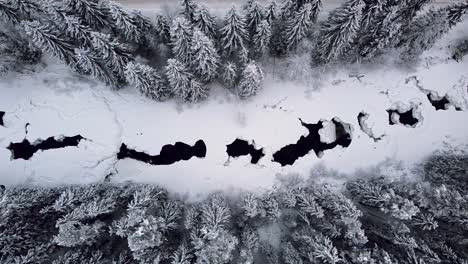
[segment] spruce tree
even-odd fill
[[[169,84],[172,89],[172,93],[179,98],[185,100],[189,96],[188,91],[190,87],[190,80],[194,77],[189,71],[188,67],[182,62],[175,59],[169,59],[165,68],[166,77],[167,77]]]
[[[229,61],[222,67],[221,78],[222,82],[225,87],[229,89],[233,89],[236,87],[238,80],[238,71],[237,67],[235,63]]]
[[[265,14],[265,20],[267,20],[270,25],[272,25],[274,21],[278,19],[277,9],[277,5],[276,0],[271,0],[270,4],[267,7]]]
[[[315,59],[320,63],[325,63],[336,60],[342,57],[349,48],[357,36],[359,30],[362,17],[362,10],[365,5],[362,0],[348,0],[345,4],[331,12],[328,17],[327,21],[322,24],[319,34],[316,50]]]
[[[74,46],[69,40],[53,29],[52,25],[45,24],[38,21],[34,21],[30,22],[22,22],[22,25],[27,35],[31,37],[31,43],[39,48],[44,51],[52,53],[56,57],[63,61],[67,64],[72,66],[76,64],[76,61],[74,53]]]
[[[89,26],[94,29],[100,31],[104,28],[110,27],[109,18],[109,9],[104,6],[100,2],[92,0],[63,0],[62,5],[64,9],[69,15],[73,15],[78,16]]]
[[[382,53],[388,48],[391,48],[401,29],[401,24],[397,22],[399,14],[399,9],[396,5],[391,7],[385,7],[383,11],[379,14],[377,14],[372,18],[370,18],[371,22],[365,24],[368,26],[361,28],[361,35],[356,45],[356,54],[358,55],[356,59],[361,60],[369,60]]]
[[[162,101],[170,97],[170,90],[164,82],[162,78],[155,69],[149,66],[137,63],[129,62],[125,69],[125,74],[127,82],[134,86],[140,93],[149,98],[155,100]]]
[[[201,5],[200,7],[195,10],[194,17],[194,26],[201,30],[205,35],[212,39],[215,39],[217,35],[217,31],[215,18],[210,12],[206,6]]]
[[[199,78],[203,81],[208,82],[214,79],[217,73],[219,62],[219,56],[212,40],[205,35],[198,29],[196,29],[193,35],[191,46],[190,45],[192,56],[191,67],[198,78]]]
[[[224,25],[221,29],[221,46],[226,55],[231,55],[235,52],[240,50],[245,47],[246,42],[248,38],[248,34],[244,18],[236,11],[235,7],[232,7],[229,11],[225,19]]]
[[[38,1],[30,0],[9,0],[8,3],[18,14],[21,20],[31,20],[38,19],[41,17],[39,17],[42,11],[41,5],[36,2]]]
[[[292,50],[296,48],[301,41],[303,40],[306,35],[307,31],[311,26],[313,22],[312,17],[313,8],[311,4],[306,4],[298,11],[294,15],[288,22],[284,33],[285,41],[288,50]]]
[[[418,17],[411,24],[402,34],[398,47],[402,49],[403,53],[402,55],[404,59],[414,59],[423,52],[431,48],[435,43],[439,39],[451,29],[455,25],[461,21],[463,16],[468,11],[468,3],[463,3],[461,4],[453,5],[436,10],[431,10],[424,15]]]
[[[41,52],[30,45],[28,41],[13,32],[5,32],[0,31],[0,77],[8,72],[13,71],[19,71],[24,65],[29,64],[34,64],[40,60]],[[0,118],[0,124],[1,122],[1,116]]]
[[[191,62],[190,49],[191,42],[193,34],[192,26],[188,20],[183,17],[178,17],[174,19],[174,20],[170,30],[171,44],[174,56],[179,61],[187,64]]]
[[[378,22],[377,18],[379,18],[385,10],[384,10],[387,5],[389,0],[373,0],[365,3],[365,8],[364,6],[361,25],[361,30],[364,31],[370,29],[368,28],[372,26],[372,24]]]
[[[154,28],[155,31],[158,36],[161,43],[165,44],[169,44],[170,42],[170,27],[169,23],[165,17],[161,15],[156,15],[156,16],[153,22]]]
[[[130,56],[129,52],[125,46],[121,43],[114,39],[109,35],[94,32],[92,35],[92,45],[95,50],[99,52],[102,59],[106,64],[121,80],[125,79],[124,73],[126,64],[130,61]]]
[[[13,24],[16,24],[20,22],[20,16],[18,12],[10,3],[6,2],[0,2],[0,18],[1,18],[5,21],[9,22]]]
[[[198,6],[193,0],[181,0],[181,4],[182,8],[181,15],[182,15],[190,22],[195,22],[195,13],[197,12]]]
[[[81,45],[86,47],[90,46],[92,38],[92,32],[91,28],[84,24],[80,18],[76,16],[72,15],[68,15],[62,8],[53,3],[46,8],[45,11],[46,14],[51,17],[53,22],[61,31],[66,33],[66,35]]]
[[[257,1],[253,0],[250,4],[247,10],[246,11],[246,25],[248,29],[249,33],[250,38],[251,37],[256,33],[258,26],[263,19],[264,15],[264,11],[260,6]]]
[[[208,98],[209,94],[209,89],[202,83],[196,79],[192,78],[189,85],[189,90],[187,91],[187,95],[184,100],[188,102],[194,103],[199,102]]]
[[[264,74],[261,68],[252,60],[245,68],[242,73],[241,78],[239,85],[237,89],[238,95],[241,99],[245,99],[252,96],[256,95],[261,88],[264,78]]]
[[[92,75],[94,77],[101,80],[107,85],[116,87],[119,85],[117,77],[106,67],[104,62],[100,58],[96,52],[91,50],[75,49],[75,54],[77,62],[76,63],[77,67],[81,72]]]
[[[254,53],[256,58],[261,58],[266,55],[267,55],[270,47],[270,44],[272,32],[271,26],[267,20],[264,20],[260,22],[252,39]]]
[[[109,6],[109,14],[113,21],[113,26],[119,34],[123,36],[126,40],[131,41],[137,43],[141,41],[141,36],[143,33],[138,26],[137,28],[135,17],[132,14],[128,12],[119,4],[111,2]]]

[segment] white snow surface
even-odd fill
[[[371,67],[333,70],[323,75],[318,89],[297,83],[279,80],[278,76],[267,74],[264,86],[258,95],[247,101],[240,101],[219,85],[212,85],[210,98],[202,103],[190,105],[171,101],[160,103],[145,98],[129,87],[115,91],[99,83],[83,79],[60,64],[48,62],[48,66],[27,74],[11,74],[0,80],[0,111],[5,111],[5,127],[0,126],[0,183],[8,185],[23,184],[50,185],[97,182],[112,173],[111,181],[130,181],[159,184],[179,193],[202,194],[216,190],[243,189],[251,190],[268,189],[275,183],[277,176],[295,174],[307,177],[318,164],[345,174],[375,166],[390,159],[400,161],[409,166],[419,162],[435,151],[447,145],[460,145],[468,143],[468,57],[459,63],[449,59],[448,45],[462,34],[468,35],[466,22],[430,51],[425,53],[419,66],[412,69],[375,65]],[[283,167],[271,161],[273,153],[285,146],[294,143],[309,131],[301,125],[299,118],[308,123],[316,123],[320,120],[331,120],[335,117],[353,126],[353,141],[347,149],[339,147],[326,151],[320,159],[312,152],[296,161],[295,165]],[[166,166],[153,166],[130,159],[117,161],[116,155],[122,142],[135,149],[154,155],[159,154],[162,146],[180,141],[192,145],[199,139],[205,140],[208,155],[202,159],[195,158]],[[79,134],[84,137],[79,146],[37,152],[30,160],[12,160],[8,145],[12,142],[20,142],[25,138],[32,142],[54,136],[74,136]],[[250,164],[250,156],[233,159],[227,164],[226,146],[236,139],[255,140],[256,147],[263,147],[266,155],[256,165]],[[413,128],[388,124],[387,108],[416,105],[424,121]],[[447,94],[458,99],[457,104],[466,111],[436,111],[419,86],[442,95]],[[368,124],[376,134],[386,136],[380,141],[376,142],[359,129],[357,116],[362,110],[370,115]],[[354,77],[357,70],[363,78]],[[27,135],[24,126],[29,123]]]

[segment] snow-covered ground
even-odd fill
[[[144,98],[131,88],[114,91],[98,83],[81,79],[65,67],[53,62],[33,73],[11,74],[0,81],[0,111],[5,111],[4,126],[0,126],[0,183],[9,185],[21,183],[50,184],[88,183],[98,181],[111,174],[112,181],[125,181],[148,182],[160,184],[174,191],[193,194],[222,189],[239,188],[252,190],[271,187],[278,175],[295,174],[308,176],[312,168],[320,164],[343,173],[348,173],[377,165],[389,159],[403,161],[407,166],[417,163],[434,151],[447,145],[456,146],[468,143],[468,58],[459,63],[449,59],[447,48],[452,41],[468,33],[468,23],[456,27],[453,32],[425,55],[418,68],[412,70],[386,66],[334,70],[324,73],[318,89],[296,83],[279,80],[278,76],[269,74],[259,95],[247,101],[239,101],[223,88],[214,84],[209,101],[194,105],[181,104],[174,101],[159,103]],[[283,167],[271,161],[273,153],[286,145],[294,143],[308,131],[301,125],[299,118],[308,123],[317,123],[320,119],[329,120],[335,117],[353,126],[353,141],[347,149],[338,148],[326,151],[320,160],[313,152],[299,160],[292,166]],[[132,148],[153,155],[159,154],[162,146],[180,141],[192,145],[201,138],[207,144],[207,156],[203,159],[195,158],[167,166],[153,166],[133,160],[117,160],[116,155],[122,142]],[[37,152],[30,160],[13,160],[7,146],[12,142],[20,142],[25,138],[31,141],[60,135],[67,136],[82,135],[85,139],[78,146]],[[227,160],[226,146],[237,138],[254,140],[256,147],[265,149],[266,156],[255,165],[250,164],[250,156]],[[393,108],[404,109],[415,105],[423,121],[414,128],[397,125],[390,126],[387,110]],[[422,89],[436,92],[441,96],[448,94],[463,111],[435,111]],[[384,135],[383,139],[376,142],[360,129],[357,116],[363,111],[370,115],[365,123],[375,136]]]

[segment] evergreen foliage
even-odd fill
[[[89,26],[98,31],[102,31],[103,28],[110,28],[109,9],[100,2],[92,0],[64,0],[62,4],[64,9],[69,15],[73,15],[78,16]]]
[[[243,99],[256,95],[259,90],[261,89],[264,78],[264,74],[262,70],[259,65],[252,61],[246,66],[242,73],[241,79],[239,83],[238,90],[238,96]]]
[[[126,80],[137,89],[140,93],[149,98],[155,100],[162,101],[169,98],[170,94],[170,90],[167,85],[163,80],[156,70],[149,66],[141,64],[131,62],[126,65],[125,72]]]
[[[190,47],[193,58],[191,62],[192,68],[196,76],[203,81],[208,82],[212,80],[216,77],[219,63],[219,56],[217,52],[211,39],[204,35],[200,30],[196,29],[193,35],[191,47]]]
[[[137,42],[141,41],[141,36],[144,32],[137,26],[137,22],[134,16],[130,13],[124,10],[122,6],[116,3],[110,3],[109,8],[109,13],[114,22],[114,26],[116,30],[128,40],[133,42]]]
[[[229,89],[232,89],[236,87],[238,80],[238,70],[236,64],[232,62],[228,62],[222,67],[221,78],[222,82],[225,87]]]
[[[272,33],[272,30],[270,25],[267,20],[262,20],[258,25],[252,39],[252,43],[254,43],[253,48],[253,54],[254,52],[256,58],[261,58],[267,55],[268,55]]]
[[[161,15],[157,15],[153,23],[154,27],[154,29],[159,38],[160,42],[164,44],[169,44],[170,42],[170,26],[168,21],[165,17]]]
[[[126,47],[116,40],[109,35],[104,34],[100,33],[92,33],[92,45],[95,50],[98,51],[101,58],[105,63],[108,68],[122,81],[125,79],[125,68],[126,64],[130,61],[130,55]]]
[[[332,11],[328,17],[327,21],[322,24],[318,38],[318,41],[315,58],[319,63],[324,63],[337,60],[342,57],[351,46],[359,31],[360,25],[362,18],[362,10],[366,4],[361,0],[348,0],[344,5],[337,9]]]
[[[288,51],[294,49],[306,35],[306,31],[311,27],[313,20],[313,7],[311,4],[307,4],[302,6],[300,10],[296,12],[291,20],[287,24],[285,32],[285,38]]]
[[[430,158],[420,170],[422,179],[409,179],[404,176],[386,176],[384,171],[375,171],[351,178],[343,190],[309,180],[293,179],[285,180],[274,189],[264,193],[245,193],[240,196],[215,193],[198,202],[182,202],[158,186],[131,183],[115,184],[102,183],[89,185],[48,188],[18,187],[7,187],[0,194],[0,259],[2,263],[96,263],[179,263],[341,263],[362,264],[419,263],[446,263],[465,264],[468,258],[464,242],[468,236],[467,215],[468,202],[466,178],[468,165],[468,156],[459,154],[440,153]],[[132,65],[141,69],[143,65]]]
[[[76,60],[74,54],[74,47],[72,43],[66,38],[58,32],[54,30],[52,26],[47,24],[42,24],[38,21],[33,21],[31,22],[22,22],[22,25],[26,33],[31,39],[31,44],[35,45],[44,51],[52,53],[56,57],[70,65],[76,65]]]
[[[401,59],[413,61],[462,20],[467,9],[467,4],[463,2],[438,9],[424,9],[432,0],[348,0],[341,6],[330,12],[326,20],[315,26],[322,4],[322,0],[285,0],[278,6],[274,0],[263,6],[255,0],[246,0],[242,12],[233,7],[228,11],[219,28],[217,19],[208,8],[192,0],[181,0],[181,14],[174,19],[158,14],[151,20],[137,11],[131,11],[112,1],[90,0],[66,0],[62,1],[48,0],[9,0],[0,2],[0,16],[1,38],[6,41],[0,47],[0,73],[24,68],[23,64],[38,62],[40,51],[50,53],[80,73],[90,75],[112,86],[119,87],[128,79],[125,73],[127,64],[135,60],[142,61],[152,67],[154,71],[147,68],[148,76],[152,76],[172,58],[186,66],[187,82],[181,82],[184,93],[173,94],[188,101],[196,101],[208,94],[203,85],[213,81],[218,74],[225,87],[242,87],[243,91],[252,90],[246,84],[248,79],[252,79],[252,71],[245,72],[254,59],[265,62],[268,55],[279,56],[291,55],[279,61],[290,71],[282,74],[293,79],[311,80],[303,77],[310,74],[305,73],[310,67],[302,67],[308,62],[317,66],[329,63],[370,61],[376,57],[395,50],[401,52]],[[168,97],[161,85],[156,85],[155,90],[149,90],[135,75],[131,79],[141,92],[151,98],[158,100]],[[458,61],[466,52],[461,44],[453,57]],[[143,64],[133,64],[141,75]],[[307,52],[312,54],[307,58],[303,55]],[[30,45],[25,46],[26,37]],[[175,90],[174,86],[170,84],[170,90]]]
[[[118,77],[114,76],[114,74],[107,68],[105,64],[95,52],[91,50],[87,50],[75,49],[76,64],[79,69],[84,72],[103,81],[105,84],[109,85],[118,86]]]
[[[232,55],[233,53],[241,51],[244,48],[246,48],[246,42],[248,39],[248,35],[247,26],[244,18],[238,12],[233,6],[229,11],[225,19],[224,26],[220,29],[221,39],[221,47],[224,53],[228,56]]]
[[[175,58],[181,62],[186,63],[190,63],[192,59],[190,49],[192,39],[193,35],[193,29],[189,21],[183,17],[178,17],[174,19],[174,20],[170,30],[171,44],[173,52]]]
[[[209,10],[206,6],[201,5],[195,10],[194,17],[194,26],[198,28],[203,33],[214,41],[217,36],[217,29],[216,20],[215,16],[212,15]]]
[[[19,36],[11,33],[7,34],[0,31],[0,77],[5,74],[12,71],[20,71],[24,65],[37,63],[40,59],[41,53],[37,50],[31,47],[28,42]]]
[[[413,59],[420,55],[424,51],[432,47],[434,43],[450,30],[455,25],[461,21],[463,16],[468,11],[468,3],[462,3],[435,10],[431,10],[427,13],[416,18],[406,29],[402,34],[398,47],[403,48],[404,49],[403,56],[407,59]]]

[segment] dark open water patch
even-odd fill
[[[254,143],[251,144],[247,141],[239,139],[237,139],[232,143],[228,145],[227,146],[227,153],[230,157],[237,158],[237,157],[250,155],[251,157],[251,163],[253,164],[257,164],[261,158],[265,156],[264,151],[263,153],[263,148],[257,149],[255,147]]]
[[[448,96],[446,94],[444,97],[437,99],[437,96],[433,96],[435,95],[432,93],[428,93],[427,96],[428,99],[432,105],[437,111],[442,110],[447,110],[450,105],[453,105]],[[462,109],[460,107],[454,106],[457,112],[458,111],[462,111]]]
[[[12,159],[21,159],[28,160],[39,150],[43,151],[52,149],[56,149],[75,146],[75,147],[79,145],[80,141],[84,139],[81,135],[77,135],[72,137],[62,137],[56,138],[54,137],[50,137],[45,140],[40,140],[42,139],[37,140],[31,144],[26,138],[22,142],[16,143],[12,143],[6,148],[11,151],[12,155]]]
[[[420,121],[419,119],[415,117],[414,112],[415,108],[411,108],[411,109],[405,112],[399,112],[401,111],[394,109],[390,109],[386,111],[389,115],[389,124],[392,125],[398,125],[399,123],[405,125],[411,126],[413,127],[419,123]],[[398,119],[398,123],[394,120],[394,116],[396,114]]]
[[[159,155],[150,155],[144,152],[140,152],[129,148],[124,144],[121,145],[120,150],[116,157],[120,160],[128,158],[133,159],[153,165],[170,165],[183,160],[189,160],[193,157],[203,158],[206,157],[207,148],[203,140],[198,140],[193,147],[182,142],[178,142],[173,145],[167,145],[163,146]]]
[[[3,118],[5,114],[5,112],[4,111],[0,111],[0,126],[4,126],[4,122]]]
[[[345,126],[347,126],[336,118],[332,119],[332,121],[336,128],[336,140],[331,143],[325,143],[321,141],[319,131],[324,127],[323,124],[326,121],[320,121],[315,124],[310,124],[306,123],[301,120],[301,124],[309,130],[308,136],[301,136],[297,143],[288,145],[280,149],[280,150],[273,154],[273,161],[281,164],[282,166],[293,165],[297,159],[306,156],[309,152],[313,150],[317,157],[322,157],[323,151],[332,149],[338,146],[345,148],[349,147],[352,141],[352,135],[350,129]]]

